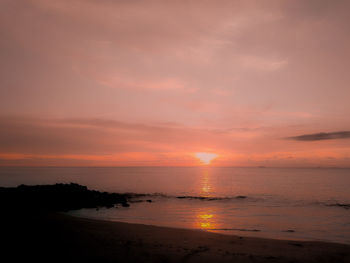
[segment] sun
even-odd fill
[[[218,157],[218,155],[214,153],[200,152],[196,152],[198,153],[195,153],[196,158],[198,158],[203,164],[208,165],[210,164],[212,160]]]

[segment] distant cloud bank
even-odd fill
[[[299,141],[317,141],[322,140],[339,139],[343,139],[350,138],[350,131],[338,131],[340,132],[336,132],[324,133],[324,132],[312,134],[308,134],[300,135],[301,136],[288,137],[287,139]]]

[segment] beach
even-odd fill
[[[3,229],[1,237],[3,245],[3,258],[9,258],[8,262],[19,262],[24,260],[28,262],[350,262],[350,246],[345,244],[266,239],[217,234],[204,231],[163,227],[97,220],[75,217],[62,213],[6,213],[1,218],[1,224]]]

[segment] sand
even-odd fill
[[[179,229],[136,224],[102,221],[80,218],[58,213],[26,214],[14,214],[8,215],[3,213],[1,221],[2,258],[10,257],[5,262],[216,262],[318,262],[350,262],[350,246],[336,243],[290,241],[243,237],[224,235],[196,230]]]

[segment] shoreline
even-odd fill
[[[77,218],[97,221],[104,222],[112,222],[116,223],[137,225],[152,226],[161,228],[180,229],[185,230],[198,231],[206,233],[212,233],[227,236],[231,236],[247,238],[253,238],[271,240],[287,241],[304,242],[311,242],[330,243],[335,244],[346,245],[350,247],[350,243],[347,243],[329,240],[324,240],[320,239],[318,240],[310,238],[284,237],[278,238],[280,237],[270,237],[265,235],[257,236],[246,234],[247,233],[262,233],[262,230],[252,229],[228,229],[233,231],[227,231],[227,229],[208,229],[193,228],[178,226],[173,226],[150,224],[138,222],[131,222],[121,221],[113,219],[107,219],[98,217],[88,216],[71,213],[72,211],[67,212],[61,212],[65,215],[71,216]],[[290,232],[294,233],[294,230],[283,230],[280,232]]]
[[[7,241],[4,248],[5,254],[10,252],[10,258],[15,258],[14,263],[22,256],[26,260],[30,259],[40,262],[50,261],[56,262],[143,262],[277,262],[350,262],[350,245],[336,243],[316,241],[299,241],[271,239],[222,234],[192,229],[173,228],[93,219],[78,217],[62,213],[22,213],[8,214],[2,217],[2,225],[6,226],[2,239]]]

